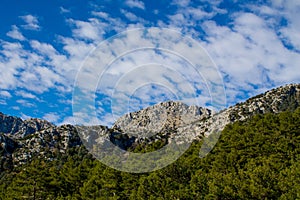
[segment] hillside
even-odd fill
[[[292,84],[272,90],[231,107],[218,113],[214,113],[208,109],[195,106],[188,106],[178,102],[166,102],[123,116],[110,128],[104,126],[84,127],[84,130],[98,130],[92,134],[77,133],[80,128],[70,125],[56,126],[43,120],[36,119],[22,120],[18,118],[7,116],[1,113],[0,117],[1,165],[1,177],[0,181],[1,199],[27,198],[36,199],[63,199],[67,197],[78,199],[105,199],[109,196],[113,199],[205,199],[209,198],[226,199],[272,199],[276,198],[289,199],[300,198],[299,190],[300,186],[300,145],[300,84]],[[136,152],[149,152],[158,149],[167,144],[174,138],[179,142],[183,138],[188,141],[194,141],[188,151],[174,163],[165,168],[154,172],[142,174],[133,174],[117,171],[105,166],[91,156],[82,144],[91,145],[98,145],[105,140],[109,140],[123,149]],[[199,151],[208,136],[219,130],[223,132],[221,136],[213,150],[205,158],[199,159]]]

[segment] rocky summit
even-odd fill
[[[162,138],[169,139],[176,135],[180,135],[184,134],[181,128],[187,127],[194,123],[198,121],[202,121],[211,117],[213,112],[209,109],[196,106],[195,105],[189,106],[181,102],[167,101],[169,102],[163,102],[147,108],[143,109],[139,111],[130,113],[118,119],[114,124],[112,128],[113,132],[117,132],[131,136],[135,138],[137,142],[142,140],[146,140],[149,142],[154,140],[158,140]]]
[[[45,120],[37,119],[32,118],[34,119],[23,120],[17,117],[7,116],[0,112],[0,133],[3,133],[12,137],[13,138],[22,138],[28,135],[36,132],[42,130],[55,126],[53,124]]]
[[[95,145],[102,143],[108,140],[125,150],[132,148],[140,144],[149,144],[159,140],[165,140],[164,145],[175,139],[176,142],[199,140],[215,132],[223,130],[226,125],[233,122],[247,119],[256,114],[272,113],[276,113],[284,111],[294,111],[300,104],[300,84],[290,84],[266,92],[257,96],[253,97],[242,103],[237,104],[219,112],[215,113],[209,109],[196,106],[188,106],[183,103],[170,101],[160,103],[136,112],[129,113],[119,118],[111,128],[104,126],[95,126],[87,127],[68,125],[56,126],[44,120],[36,119],[29,119],[25,120],[0,113],[0,135],[1,171],[6,170],[24,163],[34,157],[42,157],[48,159],[55,159],[57,155],[66,153],[69,148],[82,146],[84,144],[91,148]]]

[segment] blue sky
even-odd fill
[[[63,0],[40,1],[2,0],[0,8],[0,111],[7,114],[21,117],[25,119],[31,117],[43,118],[56,124],[75,123],[72,107],[73,92],[78,76],[89,55],[111,36],[138,28],[153,27],[165,28],[175,30],[199,43],[215,65],[225,90],[226,100],[223,106],[229,106],[272,88],[286,84],[300,82],[300,22],[297,17],[300,12],[300,4],[299,0],[241,1],[218,0],[214,1],[201,0],[197,1],[187,0],[153,1],[125,0],[79,1]],[[167,54],[144,50],[142,52],[134,51],[117,60],[104,72],[105,78],[101,79],[95,90],[97,115],[101,124],[108,125],[116,118],[124,113],[166,100],[183,100],[188,103],[192,104],[191,98],[196,98],[200,106],[211,106],[211,91],[206,88],[205,81],[194,76],[189,65],[171,53]],[[135,64],[146,67],[142,71],[129,67]],[[123,94],[130,99],[124,104],[119,104]],[[193,95],[187,92],[189,87],[186,83],[192,84]],[[172,75],[172,69],[176,70],[183,76]],[[159,61],[163,65],[163,69],[158,67]],[[145,70],[148,70],[148,76],[143,76]],[[116,117],[108,115],[115,111]],[[208,71],[203,77],[211,75]],[[113,88],[116,93],[109,93]],[[184,48],[181,52],[190,51]],[[150,66],[150,61],[156,62]],[[114,78],[108,78],[112,73]],[[170,73],[165,71],[170,68]],[[122,94],[117,90],[122,89]]]

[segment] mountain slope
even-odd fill
[[[149,145],[153,143],[164,141],[159,146],[168,144],[173,139],[178,142],[185,141],[191,142],[193,140],[205,137],[215,132],[222,131],[227,124],[245,120],[256,114],[275,113],[286,111],[294,111],[300,104],[300,84],[291,84],[268,91],[265,93],[249,99],[247,101],[228,108],[218,113],[214,113],[208,109],[195,106],[188,106],[179,102],[165,102],[125,115],[117,120],[114,125],[110,128],[104,126],[84,127],[75,127],[71,125],[56,126],[44,120],[34,119],[23,120],[0,113],[0,129],[1,171],[7,169],[7,166],[17,166],[24,163],[34,157],[41,157],[49,159],[54,159],[57,155],[66,153],[69,148],[78,147],[83,143],[90,148],[108,139],[123,149],[130,150],[135,150],[136,147]],[[85,130],[78,134],[77,130]]]
[[[293,112],[288,112],[261,114],[245,120],[232,123],[223,130],[220,138],[214,149],[204,158],[200,159],[198,152],[203,142],[195,141],[188,150],[175,162],[165,168],[149,173],[135,174],[118,171],[106,166],[97,160],[92,159],[88,154],[79,149],[64,156],[59,159],[51,161],[41,158],[34,159],[0,178],[0,199],[93,199],[206,199],[298,199],[300,195],[299,191],[300,183],[300,107]]]
[[[263,94],[258,95],[249,99],[244,102],[237,104],[219,112],[204,123],[204,127],[208,127],[208,130],[202,133],[207,136],[215,131],[219,131],[223,130],[226,125],[230,123],[247,119],[255,115],[260,114],[273,113],[277,113],[285,111],[293,111],[300,106],[300,84],[289,84],[266,92]],[[198,125],[203,126],[202,123]]]

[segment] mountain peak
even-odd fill
[[[190,106],[178,101],[168,101],[166,102],[162,102],[138,111],[129,113],[119,118],[113,125],[112,129],[127,133],[129,132],[142,133],[149,132],[154,133],[165,132],[168,130],[176,130],[179,126],[183,126],[193,122],[210,116],[212,112],[208,109],[200,107],[194,105]]]

